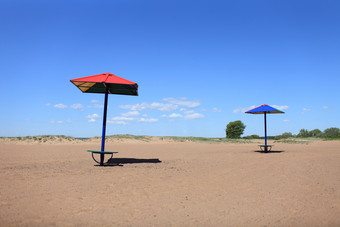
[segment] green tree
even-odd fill
[[[226,138],[241,138],[239,137],[243,134],[244,130],[247,127],[239,120],[237,121],[229,122],[229,123],[226,127]]]
[[[308,130],[306,129],[301,129],[298,135],[296,136],[304,138],[310,137],[310,134]]]
[[[338,128],[333,127],[331,128],[325,129],[323,133],[323,137],[328,138],[340,138],[340,129]]]
[[[321,137],[322,135],[322,134],[321,130],[317,129],[315,129],[309,132],[310,134],[310,136],[315,137]]]

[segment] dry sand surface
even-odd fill
[[[340,141],[315,141],[308,144],[297,144],[277,143],[274,150],[283,152],[265,153],[253,152],[258,148],[256,143],[243,144],[223,143],[182,143],[178,142],[136,143],[107,143],[107,150],[118,151],[117,158],[160,159],[162,163],[136,163],[102,167],[96,166],[86,149],[98,149],[98,142],[47,144],[26,144],[0,143],[0,226],[340,226]]]

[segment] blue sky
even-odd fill
[[[0,136],[65,135],[80,137],[101,136],[104,95],[97,94],[83,94],[68,80],[76,78],[109,72],[139,84],[139,96],[129,96],[109,95],[109,102],[107,134],[127,134],[161,136],[191,136],[224,137],[226,124],[239,119],[246,125],[245,135],[255,134],[263,135],[263,115],[249,115],[242,113],[254,106],[268,104],[280,108],[287,113],[268,116],[268,135],[276,135],[286,132],[298,133],[303,128],[310,130],[317,128],[321,130],[331,127],[340,127],[339,111],[340,63],[340,2],[327,0],[295,0],[185,1],[122,0],[112,1],[60,0],[56,1],[30,0],[0,0],[0,65],[1,88]]]

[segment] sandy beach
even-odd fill
[[[138,159],[141,163],[122,163],[118,165],[99,167],[92,159],[88,149],[99,149],[100,144],[96,141],[79,143],[31,144],[4,142],[0,143],[0,226],[340,226],[340,141],[312,141],[307,144],[276,143],[273,150],[281,152],[265,153],[256,152],[258,143],[193,143],[161,141],[120,143],[108,142],[106,150],[120,152],[114,157]],[[159,159],[161,163],[146,163],[144,159]]]

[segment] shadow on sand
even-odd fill
[[[259,150],[255,150],[254,152],[261,153],[280,153],[285,152],[283,150],[279,151],[274,150],[268,151],[264,152],[266,151]]]
[[[145,163],[160,163],[162,162],[158,159],[146,159],[128,158],[110,158],[105,164],[104,162],[104,166],[124,166],[121,164],[128,164]]]

